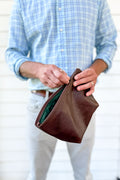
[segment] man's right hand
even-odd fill
[[[42,64],[41,63],[40,68],[37,69],[37,76],[44,85],[49,87],[51,88],[55,88],[59,87],[64,84],[68,84],[70,79],[70,78],[66,73],[66,72],[59,68],[55,65],[50,64],[46,65],[47,64]]]
[[[20,67],[20,74],[25,77],[32,78],[36,78],[40,80],[44,85],[49,87],[51,88],[55,88],[59,87],[64,84],[68,84],[70,79],[70,77],[62,70],[55,65],[51,64],[44,64],[37,62],[27,61],[23,63],[22,64]]]

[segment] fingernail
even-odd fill
[[[76,89],[79,91],[82,89],[79,87]]]
[[[76,83],[73,83],[73,86],[76,86]]]
[[[79,78],[76,76],[73,78],[76,80]]]

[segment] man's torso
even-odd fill
[[[97,0],[39,0],[21,0],[21,5],[22,15],[26,36],[30,49],[30,58],[36,61],[47,64],[54,64],[64,70],[70,76],[77,67],[83,70],[89,66],[92,62],[93,58],[93,50],[95,42],[95,33],[97,24],[98,14],[99,8]],[[36,81],[35,79],[31,81]]]

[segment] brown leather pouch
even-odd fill
[[[61,140],[63,140],[69,142],[80,143],[85,132],[87,128],[93,113],[99,105],[95,99],[92,95],[88,97],[85,95],[86,91],[77,91],[75,87],[73,87],[74,76],[78,73],[82,72],[81,71],[80,69],[76,69],[76,70],[72,75],[70,81],[68,85],[64,85],[58,89],[55,93],[52,94],[43,106],[37,117],[35,124],[38,128],[51,135]]]

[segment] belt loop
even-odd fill
[[[47,100],[49,97],[49,92],[50,91],[46,90],[45,100]]]

